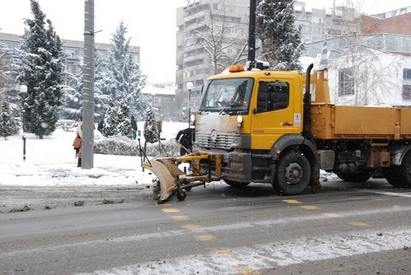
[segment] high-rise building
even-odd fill
[[[186,0],[184,6],[177,9],[176,60],[176,108],[185,109],[189,106],[195,110],[199,103],[202,85],[208,76],[222,72],[225,68],[216,66],[214,59],[218,58],[218,64],[227,67],[234,63],[245,63],[248,49],[247,44],[248,35],[249,7],[250,0]],[[296,1],[294,5],[295,17],[295,25],[302,25],[302,34],[304,43],[322,40],[326,37],[334,37],[353,32],[357,32],[354,22],[354,9],[346,7],[334,7],[330,9],[319,9],[308,7],[304,2]],[[240,56],[243,58],[224,58],[224,54],[231,57]],[[188,85],[187,89],[187,83],[193,83]]]
[[[249,0],[187,0],[184,6],[177,10],[177,33],[176,42],[177,46],[176,61],[177,68],[176,77],[176,100],[177,108],[185,109],[189,108],[196,109],[199,103],[201,95],[201,90],[205,79],[209,76],[221,72],[231,64],[245,61],[247,53],[248,23],[249,19],[248,12],[248,8]]]

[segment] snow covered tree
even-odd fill
[[[257,6],[256,19],[256,35],[261,39],[263,48],[262,51],[262,56],[256,58],[262,58],[268,61],[275,70],[301,70],[301,64],[299,63],[299,59],[304,48],[304,44],[302,43],[301,26],[295,26],[294,8],[294,0],[265,0],[259,2]]]
[[[39,4],[36,0],[31,0],[31,11],[35,18],[25,20],[26,28],[23,36],[23,40],[21,44],[21,66],[18,79],[21,84],[28,85],[27,93],[21,94],[24,112],[22,117],[24,130],[27,132],[36,134],[41,139],[55,131],[58,120],[62,97],[62,72],[64,68],[64,55],[62,49],[62,43],[55,31],[51,21],[46,19],[45,15],[41,10]]]
[[[76,120],[82,113],[83,99],[83,65],[81,61],[77,66],[75,74],[67,72],[66,71],[67,85],[64,89],[64,105],[61,111],[61,117],[68,119],[72,119]],[[111,97],[108,95],[104,95],[95,83],[94,90],[94,102],[95,108],[94,121],[97,122],[101,120],[104,116],[109,102]],[[102,56],[95,51],[94,65],[95,69],[95,81],[97,82],[104,77],[102,75],[105,62]]]
[[[13,68],[13,64],[12,62],[13,56],[12,52],[7,49],[4,44],[0,43],[0,97],[5,100],[9,103],[10,113],[11,117],[18,117],[21,112],[21,103],[20,98],[18,94],[18,86],[16,80],[17,75]],[[17,132],[12,134],[19,133],[17,128]]]
[[[0,115],[0,136],[4,137],[5,140],[8,136],[9,136],[15,133],[17,128],[13,118],[10,114],[10,110],[8,102],[4,101],[3,102],[2,107]]]
[[[103,93],[109,95],[116,100],[120,104],[121,99],[126,98],[130,107],[130,111],[139,121],[145,117],[145,111],[147,103],[143,99],[141,93],[142,88],[145,86],[146,76],[142,74],[139,64],[135,62],[135,60],[130,48],[130,39],[126,39],[127,29],[122,20],[112,37],[112,49],[108,61],[106,74],[102,80],[96,83]]]
[[[103,124],[102,133],[105,137],[109,137],[114,136],[117,134],[117,126],[119,122],[118,117],[117,107],[114,100],[111,100],[108,107],[105,115]]]
[[[151,105],[149,105],[146,116],[144,126],[144,130],[143,134],[146,142],[150,143],[154,143],[158,141],[158,137],[157,124],[155,117],[154,111]]]
[[[123,136],[130,138],[132,138],[132,133],[131,120],[130,109],[128,105],[128,101],[124,98],[121,102],[121,103],[118,110],[118,119],[119,123],[117,126],[117,131],[118,135]]]

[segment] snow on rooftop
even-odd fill
[[[175,87],[170,85],[169,86],[165,86],[161,88],[153,85],[147,85],[142,89],[142,93],[144,94],[161,95],[175,95]]]

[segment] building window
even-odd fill
[[[403,79],[406,80],[411,80],[411,69],[404,69],[403,72]]]
[[[195,81],[195,86],[200,86],[204,85],[204,80],[202,79],[198,80]]]
[[[354,84],[353,69],[351,68],[346,68],[348,69],[343,69],[339,71],[339,78],[338,95],[341,96],[350,95],[354,95]]]
[[[402,96],[403,100],[410,101],[411,101],[411,69],[405,68],[403,70],[403,87]]]
[[[411,101],[411,85],[403,85],[403,90],[402,94],[403,100]]]

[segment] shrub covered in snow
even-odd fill
[[[101,137],[97,138],[94,142],[94,152],[97,154],[115,155],[136,156],[140,156],[139,144],[137,140],[133,140],[129,138],[125,137],[117,136],[112,137]],[[146,154],[148,156],[152,156],[161,155],[173,157],[178,156],[179,152],[179,147],[177,143],[172,139],[168,139],[170,140],[165,140],[160,143],[147,143]],[[144,150],[144,143],[142,140],[141,145],[141,149]]]

